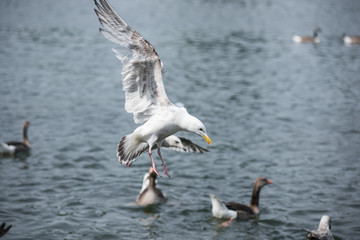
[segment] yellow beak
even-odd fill
[[[211,139],[207,136],[208,135],[202,134],[202,137],[206,140],[208,144],[211,144],[212,143]]]

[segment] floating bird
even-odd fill
[[[31,149],[31,147],[30,143],[28,139],[28,134],[27,134],[30,123],[29,121],[24,121],[22,129],[23,133],[23,141],[21,142],[15,141],[5,142],[1,142],[0,140],[0,155],[5,154],[13,155],[19,153],[29,153]]]
[[[196,152],[201,153],[208,152],[208,150],[194,143],[188,139],[182,137],[174,136],[176,135],[172,135],[166,138],[165,138],[161,146],[175,151],[186,152],[190,152],[194,153]],[[154,149],[157,147],[155,146],[152,148]]]
[[[344,38],[343,39],[345,44],[360,44],[360,36],[350,36],[344,35]]]
[[[138,205],[143,206],[159,204],[166,203],[167,199],[160,189],[156,187],[156,183],[157,183],[156,179],[157,175],[154,170],[153,168],[150,168],[149,172],[144,175],[143,181],[142,188],[137,198],[136,203]]]
[[[197,118],[189,114],[184,107],[175,105],[171,103],[167,96],[162,79],[163,65],[154,47],[137,32],[133,29],[120,17],[106,0],[94,0],[97,7],[95,10],[100,22],[104,28],[100,28],[100,32],[109,40],[121,46],[113,49],[117,57],[122,63],[122,82],[125,93],[125,110],[134,115],[134,120],[136,124],[142,124],[131,133],[123,137],[118,146],[117,153],[119,162],[129,167],[134,160],[146,150],[150,157],[152,166],[156,174],[160,175],[156,168],[152,155],[152,149],[156,144],[158,154],[163,166],[164,173],[169,176],[165,163],[161,155],[160,149],[165,138],[179,131],[187,131],[202,136],[210,145],[212,140],[208,137],[204,124]]]
[[[16,147],[11,145],[8,145],[7,143],[0,141],[0,156],[4,155],[6,155],[4,156],[9,155],[13,156],[15,153],[15,151]]]
[[[272,181],[262,177],[256,179],[254,184],[251,201],[250,200],[250,205],[245,205],[234,202],[223,202],[218,199],[215,195],[211,194],[210,195],[211,200],[212,204],[212,213],[214,217],[221,218],[230,218],[230,222],[231,221],[236,218],[249,218],[257,216],[260,212],[259,205],[259,197],[261,188],[266,185],[272,183]]]
[[[2,237],[11,229],[12,225],[10,225],[5,228],[6,224],[4,221],[0,227],[0,238]]]
[[[320,42],[320,40],[318,36],[318,33],[322,32],[320,28],[315,28],[313,32],[313,36],[312,37],[308,36],[302,36],[294,35],[293,37],[293,41],[299,43],[303,43],[307,42],[318,43]]]
[[[333,236],[331,232],[331,221],[329,216],[325,215],[323,215],[320,221],[318,229],[310,231],[311,230],[302,229],[307,232],[308,232],[307,238],[313,240],[334,240]]]

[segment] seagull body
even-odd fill
[[[311,240],[334,240],[333,236],[331,232],[331,221],[329,216],[325,215],[323,215],[320,221],[318,229],[310,231],[311,230],[302,229],[307,232],[308,232],[307,238]]]
[[[194,133],[201,136],[210,144],[211,140],[207,135],[205,126],[201,121],[188,113],[184,107],[177,106],[171,103],[166,94],[162,79],[163,65],[153,46],[138,33],[133,29],[120,17],[106,0],[95,0],[96,9],[95,10],[100,22],[105,28],[100,30],[104,37],[120,46],[120,47],[113,49],[117,57],[122,63],[122,77],[123,89],[125,92],[125,110],[134,115],[134,120],[136,124],[144,124],[136,128],[134,132],[123,137],[118,146],[117,154],[119,162],[128,166],[140,155],[147,150],[151,160],[152,166],[156,174],[160,175],[156,168],[152,155],[152,149],[156,145],[158,154],[162,162],[164,173],[169,176],[165,163],[161,155],[160,149],[165,138],[179,131],[186,131]]]

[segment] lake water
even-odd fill
[[[0,221],[14,225],[4,239],[303,239],[307,235],[300,228],[316,229],[322,215],[327,214],[332,218],[332,229],[335,239],[359,239],[360,228],[360,46],[344,46],[342,39],[342,33],[360,34],[360,1],[339,1],[229,1],[212,0],[162,1],[158,0],[112,1],[114,8],[128,23],[154,45],[166,68],[165,85],[170,101],[183,103],[191,113],[203,121],[213,142],[210,146],[199,136],[183,133],[177,134],[186,137],[211,151],[204,154],[188,154],[162,150],[171,178],[159,178],[159,186],[169,199],[167,204],[152,208],[137,207],[133,204],[141,187],[143,175],[151,167],[147,153],[138,158],[131,168],[126,168],[118,163],[116,155],[117,144],[123,135],[130,133],[136,126],[133,122],[132,115],[125,112],[121,78],[121,65],[110,49],[115,46],[98,32],[100,25],[93,10],[93,1],[2,0],[0,6],[0,140],[21,140],[21,125],[24,120],[32,121],[29,131],[32,152],[28,158],[0,158]],[[261,214],[258,219],[235,221],[228,227],[221,227],[222,220],[212,218],[209,194],[213,193],[225,201],[250,202],[253,181],[260,176],[268,177],[274,183],[263,188],[260,200]],[[310,35],[317,25],[322,29],[320,45],[292,43],[293,34]],[[156,161],[160,169],[160,162],[156,155]]]

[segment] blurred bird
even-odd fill
[[[188,139],[182,137],[174,136],[176,135],[172,135],[166,138],[165,138],[161,146],[175,151],[186,152],[197,153],[195,152],[201,153],[208,152],[208,150],[194,143]],[[154,146],[153,149],[156,149],[157,147],[158,146]]]
[[[319,36],[318,38],[318,34],[322,31],[321,30],[318,26],[313,32],[313,36],[312,37],[308,36],[304,36],[294,35],[293,37],[293,41],[297,43],[307,43],[305,42],[319,43],[320,41]]]
[[[324,214],[321,219],[317,230],[311,230],[302,229],[307,232],[308,232],[307,238],[313,240],[334,240],[333,236],[331,232],[331,221],[329,216],[325,215]]]
[[[235,202],[223,202],[218,199],[215,195],[211,194],[210,195],[211,200],[212,204],[212,213],[214,217],[219,218],[230,218],[230,222],[231,221],[236,218],[249,218],[257,216],[260,212],[259,205],[260,189],[264,186],[272,183],[272,181],[267,179],[263,177],[258,177],[254,183],[253,190],[251,200],[249,205],[240,204]]]
[[[23,135],[23,141],[21,142],[16,141],[4,142],[0,141],[0,155],[8,155],[6,154],[13,155],[19,153],[29,153],[31,149],[31,147],[30,143],[28,139],[28,128],[30,124],[30,122],[28,121],[24,121],[22,129]]]
[[[345,33],[343,39],[345,44],[360,44],[360,36],[347,36]]]
[[[156,179],[157,175],[154,170],[153,168],[150,168],[149,172],[144,175],[142,187],[141,191],[140,191],[136,201],[136,204],[142,206],[152,205],[166,203],[167,199],[160,189],[156,186],[157,182]]]

